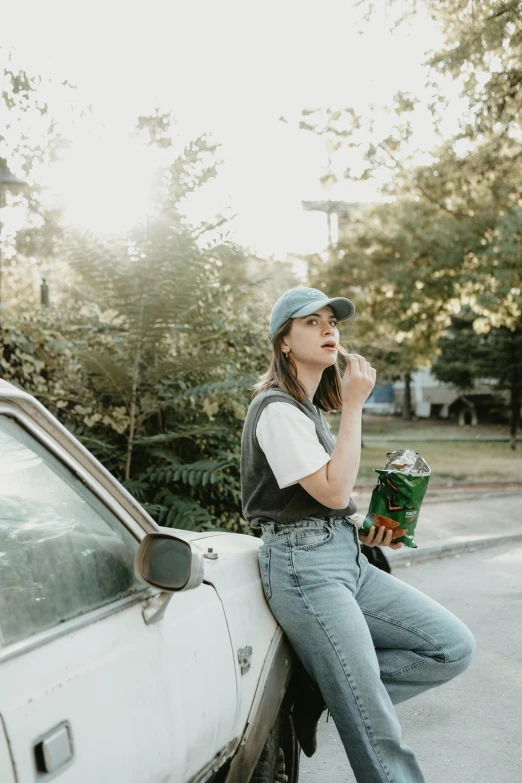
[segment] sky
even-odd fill
[[[354,184],[346,181],[327,192],[318,182],[327,158],[323,146],[313,135],[297,129],[298,117],[303,108],[352,106],[364,114],[370,104],[385,107],[399,89],[422,95],[427,74],[422,66],[426,51],[439,45],[440,35],[429,18],[421,14],[392,33],[389,2],[377,0],[375,16],[366,24],[359,6],[350,0],[251,2],[247,0],[133,1],[110,0],[26,2],[22,1],[4,8],[0,44],[14,50],[18,62],[32,72],[77,84],[78,107],[92,105],[92,120],[78,123],[65,162],[46,176],[55,200],[64,205],[66,220],[102,232],[123,231],[146,212],[154,153],[139,146],[130,134],[137,117],[159,109],[173,113],[180,142],[206,132],[221,145],[219,154],[223,162],[218,178],[187,207],[190,217],[207,217],[216,212],[234,215],[231,238],[265,256],[321,251],[326,239],[324,215],[302,211],[301,201],[329,198],[351,201],[373,201],[380,197],[375,183]],[[435,141],[429,118],[421,114],[416,122],[416,143],[429,148]],[[109,177],[112,187],[99,187]]]

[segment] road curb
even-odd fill
[[[512,544],[522,542],[522,533],[517,533],[478,539],[470,539],[466,541],[452,542],[445,544],[425,547],[417,549],[402,549],[387,555],[392,568],[408,567],[434,560],[483,549],[506,544]]]

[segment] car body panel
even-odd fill
[[[238,705],[233,730],[234,735],[244,731],[260,676],[278,625],[267,605],[260,580],[257,559],[260,540],[252,536],[236,534],[223,536],[219,535],[191,542],[206,552],[210,546],[217,558],[205,560],[205,580],[214,586],[223,604],[231,637],[238,684]],[[240,663],[240,651],[245,651],[244,660],[248,657],[249,669]]]
[[[18,783],[33,783],[35,776],[35,743],[64,721],[70,724],[74,756],[68,767],[60,770],[60,781],[87,781],[114,777],[131,781],[152,780],[167,780],[172,765],[171,752],[165,718],[169,709],[166,690],[148,661],[157,655],[156,633],[145,635],[139,604],[3,662],[0,666],[0,707],[15,763]],[[151,742],[157,743],[158,755],[151,759],[149,748]],[[138,704],[140,713],[149,717],[143,724],[136,718]]]
[[[229,743],[236,706],[236,685],[227,627],[220,602],[212,586],[202,585],[200,590],[174,595],[161,624],[144,625],[141,602],[0,664],[0,707],[16,766],[18,783],[33,783],[35,771],[34,742],[65,720],[70,724],[74,748],[72,763],[60,773],[60,780],[78,782],[107,779],[124,780],[132,783],[189,780]]]
[[[230,765],[224,783],[243,783],[250,780],[264,745],[265,740],[277,716],[288,693],[293,671],[293,663],[295,655],[281,628],[278,627],[270,646],[260,677],[241,744]],[[291,706],[286,698],[286,708]]]
[[[16,783],[11,755],[7,738],[1,717],[0,718],[0,780],[3,783]]]

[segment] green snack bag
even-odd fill
[[[430,468],[419,454],[410,449],[388,452],[384,469],[374,469],[379,475],[377,484],[373,490],[368,512],[359,531],[363,535],[368,535],[372,526],[378,527],[383,526],[394,531],[392,535],[392,542],[402,542],[408,547],[417,548],[413,536],[422,502],[426,492],[431,472]]]

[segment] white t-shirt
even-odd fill
[[[296,484],[301,479],[314,473],[332,458],[318,440],[314,422],[300,410],[291,404],[283,402],[272,402],[263,409],[257,423],[256,434],[259,443],[275,476],[280,489]]]

